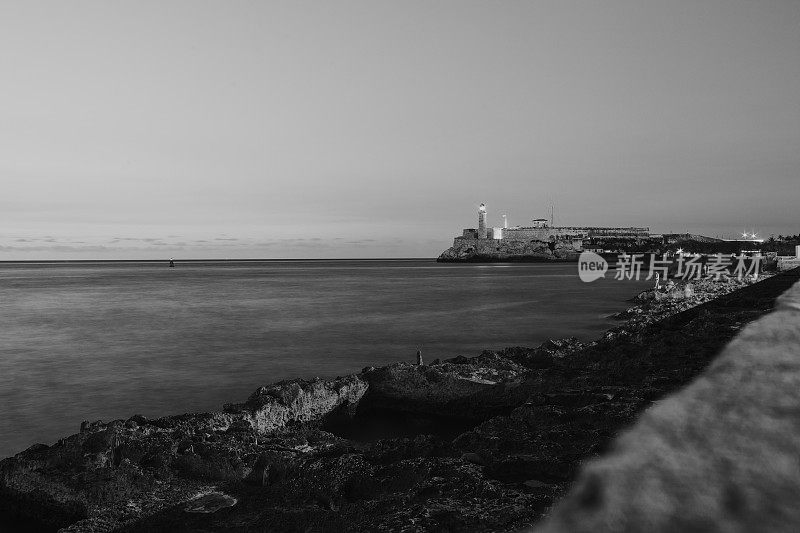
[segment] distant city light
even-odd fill
[[[758,232],[750,232],[744,231],[741,235],[742,239],[747,240],[751,240],[759,242],[763,242],[763,239],[759,239],[758,236]]]

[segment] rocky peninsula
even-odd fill
[[[636,299],[637,306],[619,316],[620,324],[595,341],[584,344],[575,339],[551,340],[536,348],[515,347],[420,365],[399,363],[334,379],[292,380],[261,387],[242,403],[225,405],[220,412],[81,423],[80,431],[49,446],[40,444],[0,462],[0,525],[19,530],[81,532],[128,531],[512,531],[535,523],[572,484],[580,463],[603,452],[613,437],[656,400],[690,382],[744,325],[772,310],[776,298],[798,280],[800,268],[749,285],[734,281],[698,283],[689,292],[683,287]]]
[[[481,240],[471,239],[456,239],[453,246],[442,252],[436,262],[525,262],[548,261],[577,261],[580,251],[569,241],[557,241],[551,242],[536,240],[527,241],[488,239]]]

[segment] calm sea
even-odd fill
[[[183,412],[217,410],[226,402],[242,401],[259,386],[285,378],[341,375],[397,361],[414,361],[418,347],[427,361],[518,345],[534,346],[549,338],[573,336],[590,341],[613,324],[605,317],[628,306],[627,302],[646,282],[602,280],[586,285],[577,278],[577,264],[437,264],[431,260],[339,260],[335,261],[181,262],[172,270],[163,263],[0,263],[0,457],[12,455],[37,442],[49,443],[78,431],[81,420],[126,418],[137,413],[152,417]]]

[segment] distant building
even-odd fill
[[[504,227],[493,227],[487,229],[486,222],[487,211],[485,204],[481,203],[478,212],[478,229],[470,228],[463,229],[461,236],[455,238],[454,244],[467,240],[486,239],[516,241],[570,241],[578,249],[582,248],[583,241],[595,238],[604,240],[615,239],[632,239],[641,240],[650,238],[649,227],[552,226],[548,224],[548,220],[543,218],[533,219],[530,226],[522,226],[508,227],[504,219]]]
[[[794,268],[800,267],[800,245],[795,247],[795,256],[777,256],[777,262],[778,268],[780,271],[793,269]]]

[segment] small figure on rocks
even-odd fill
[[[416,355],[417,364],[418,366],[422,366],[424,365],[422,357],[421,350],[418,349]]]
[[[657,273],[655,275],[655,284],[654,289],[656,290],[660,289],[660,275],[661,274]]]

